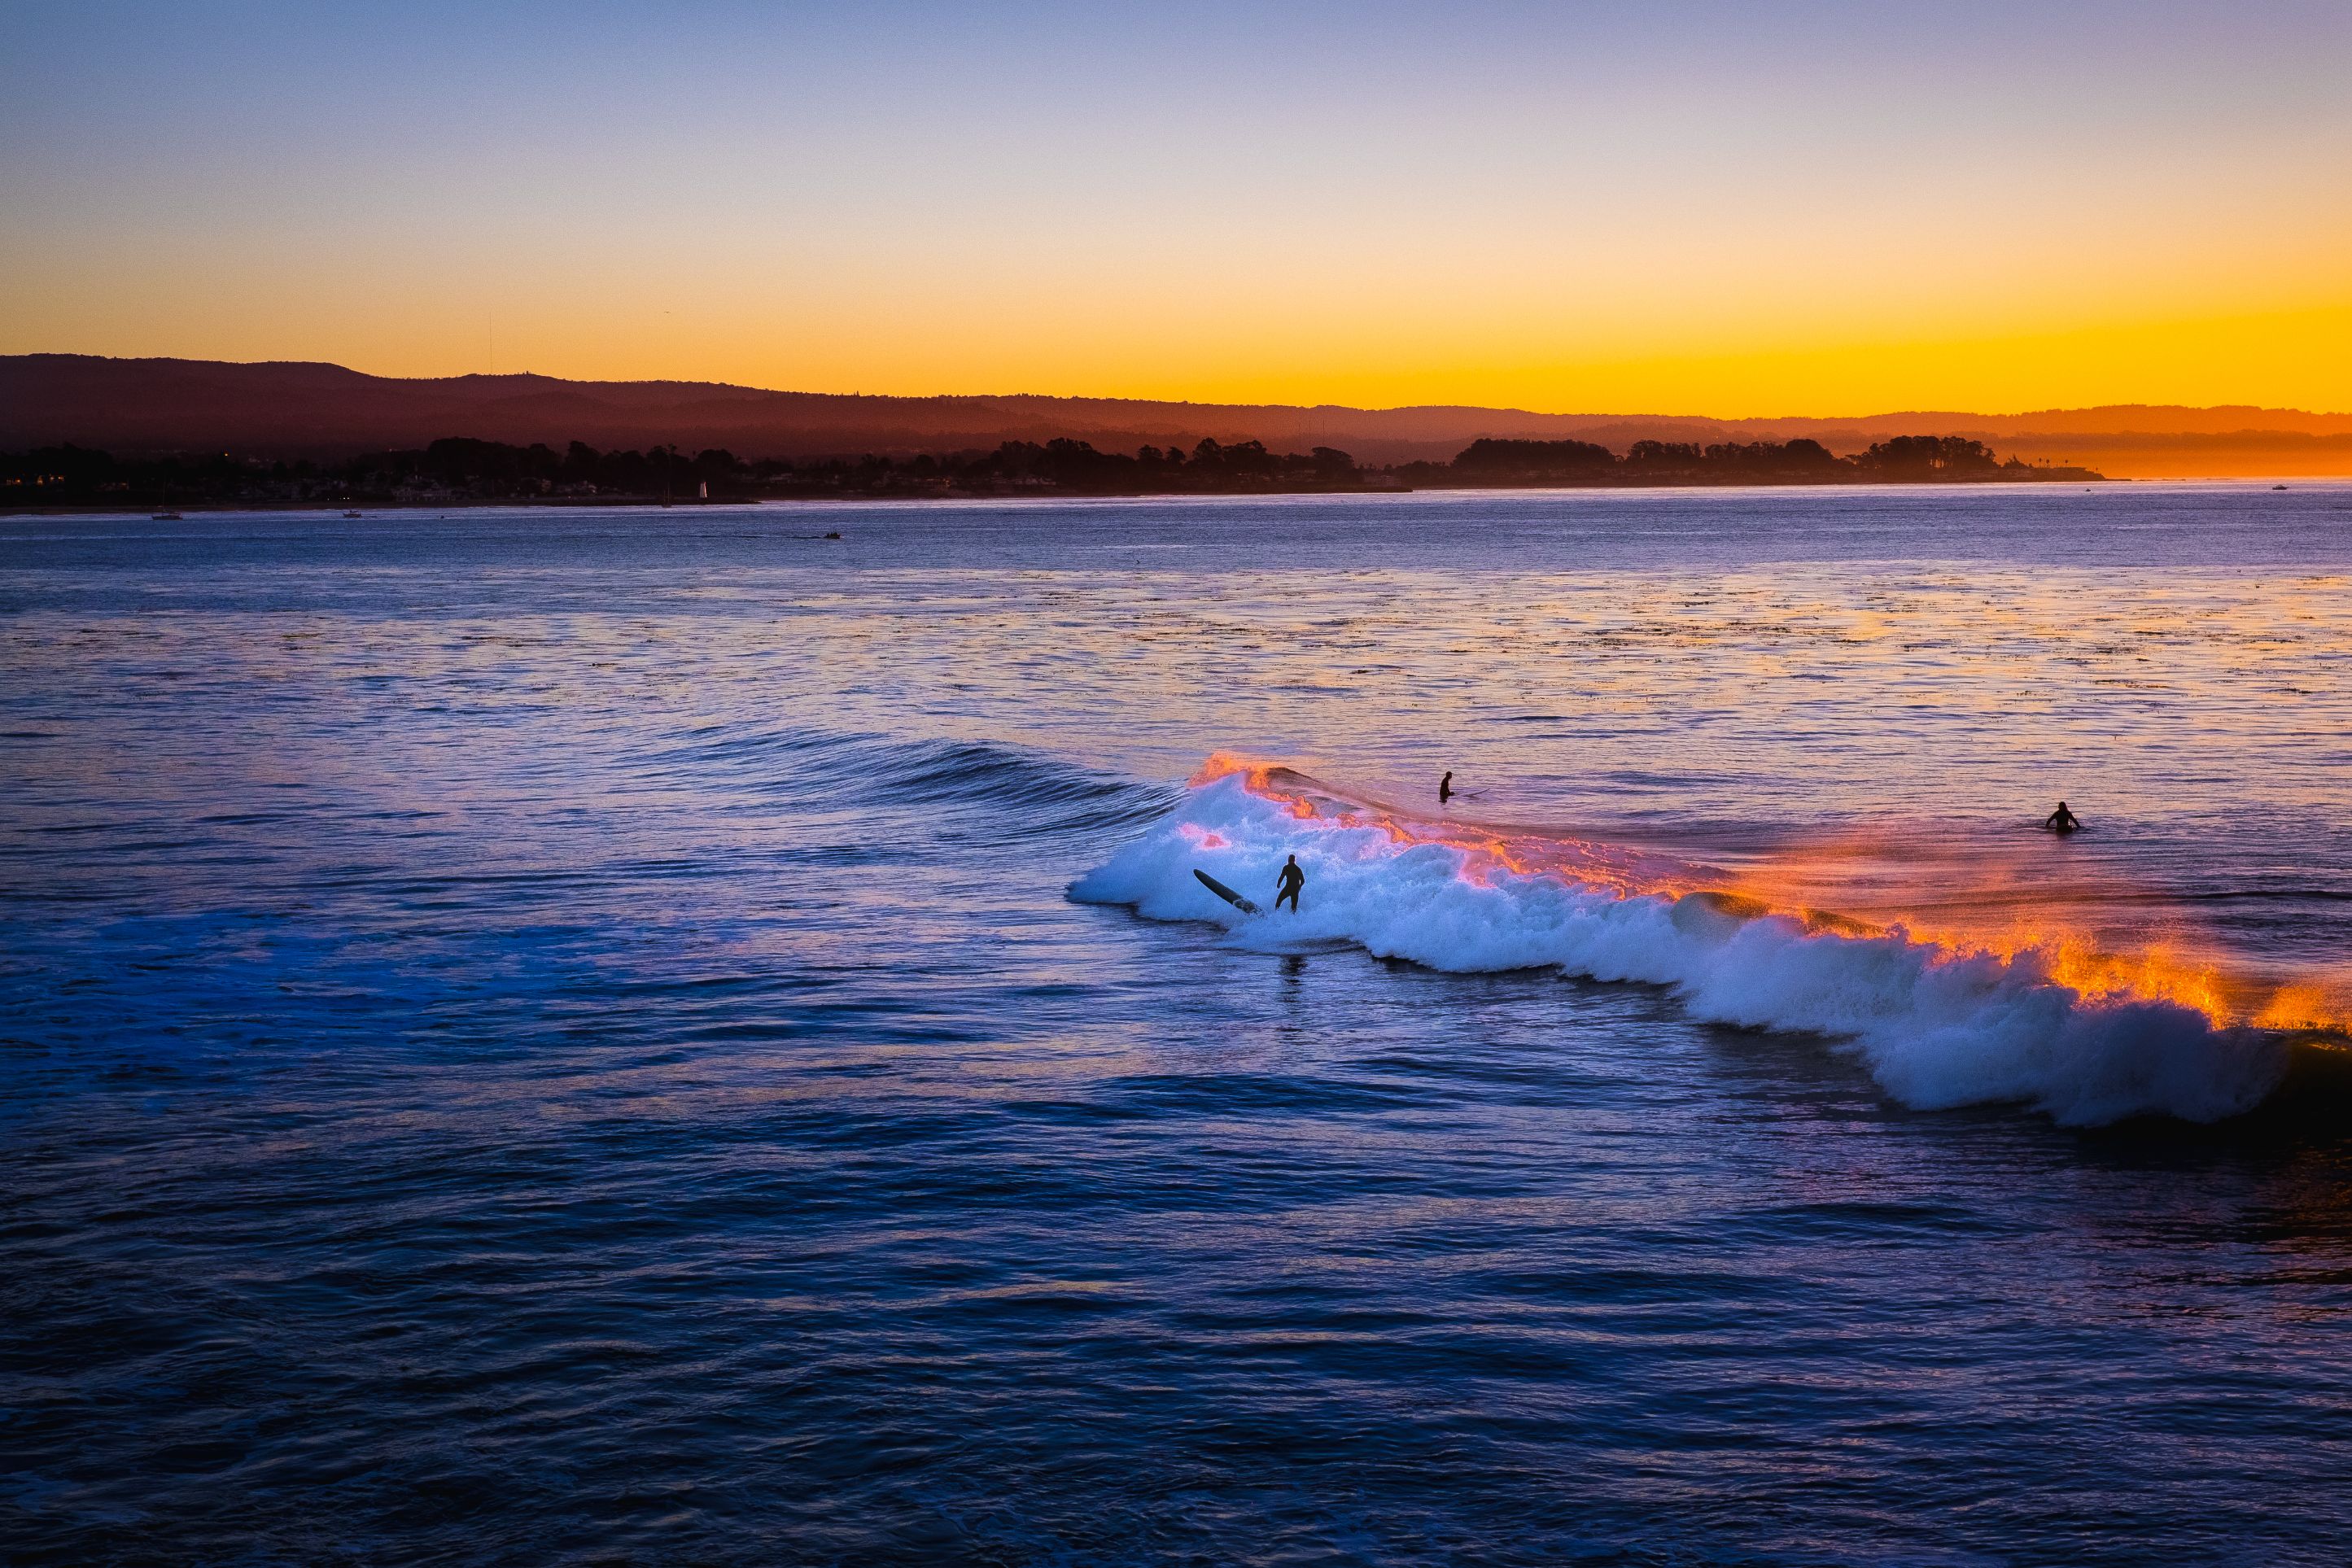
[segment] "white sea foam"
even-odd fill
[[[1169,818],[1069,889],[1082,902],[1130,905],[1148,918],[1216,922],[1242,944],[1273,946],[1336,939],[1447,972],[1476,972],[1549,966],[1580,977],[1665,986],[1702,1019],[1822,1035],[1860,1058],[1888,1093],[1917,1109],[1995,1102],[2029,1103],[2064,1124],[2095,1124],[2149,1113],[2207,1121],[2251,1108],[2275,1084],[2286,1060],[2283,1042],[2263,1030],[2217,1027],[2197,1009],[2166,999],[2087,996],[2053,979],[2043,954],[1967,953],[1903,933],[1854,934],[1742,907],[1707,894],[1658,894],[1570,869],[1517,870],[1475,847],[1395,831],[1372,814],[1323,809],[1309,817],[1234,772],[1195,785]],[[1309,878],[1301,911],[1249,917],[1218,898],[1192,875],[1200,869],[1270,906],[1276,870],[1295,852]]]

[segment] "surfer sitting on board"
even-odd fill
[[[1305,880],[1303,870],[1297,866],[1295,853],[1288,857],[1287,862],[1277,874],[1277,895],[1274,905],[1278,910],[1285,899],[1288,901],[1295,914],[1299,913],[1298,897]]]
[[[1438,797],[1442,805],[1447,803],[1454,792],[1451,784],[1452,773],[1450,769],[1442,777],[1438,790]]]
[[[2042,824],[2047,830],[2062,835],[2071,833],[2081,827],[2080,820],[2073,813],[2064,800],[2060,800],[2055,810]]]

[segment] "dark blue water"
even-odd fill
[[[2352,1511],[2352,1092],[2323,1043],[2250,1115],[2066,1129],[2019,1104],[1910,1110],[1832,1040],[1700,1024],[1670,993],[1534,971],[1444,975],[1336,944],[1280,955],[1066,898],[1065,886],[1161,819],[1204,754],[1234,747],[1385,789],[1462,767],[1499,812],[1743,853],[1824,824],[1929,820],[1990,843],[2062,789],[2095,822],[2068,875],[2126,882],[2233,961],[2338,984],[2351,886],[2352,491],[2118,487],[2082,493],[1666,494],[1086,507],[0,521],[0,1558],[11,1563],[2341,1563]]]

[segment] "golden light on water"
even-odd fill
[[[1297,819],[1347,830],[1376,830],[1399,846],[1440,845],[1462,852],[1461,878],[1483,884],[1497,873],[1550,878],[1625,898],[1700,896],[1738,920],[1779,916],[1826,939],[1892,939],[1923,946],[1935,966],[1993,959],[2006,974],[2062,988],[2095,1007],[2161,1002],[2201,1015],[2212,1027],[2352,1035],[2352,1011],[2340,983],[2325,978],[2263,977],[2224,956],[2182,905],[2096,867],[2052,873],[2048,856],[1986,841],[1924,848],[1919,832],[1852,831],[1754,856],[1729,874],[1676,862],[1655,852],[1538,829],[1435,821],[1341,791],[1280,764],[1221,753],[1211,756],[1189,781],[1197,788],[1232,776]]]

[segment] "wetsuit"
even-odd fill
[[[1286,898],[1295,913],[1298,913],[1298,896],[1305,879],[1303,872],[1294,861],[1286,863],[1277,875],[1277,895],[1274,905],[1277,910]]]

